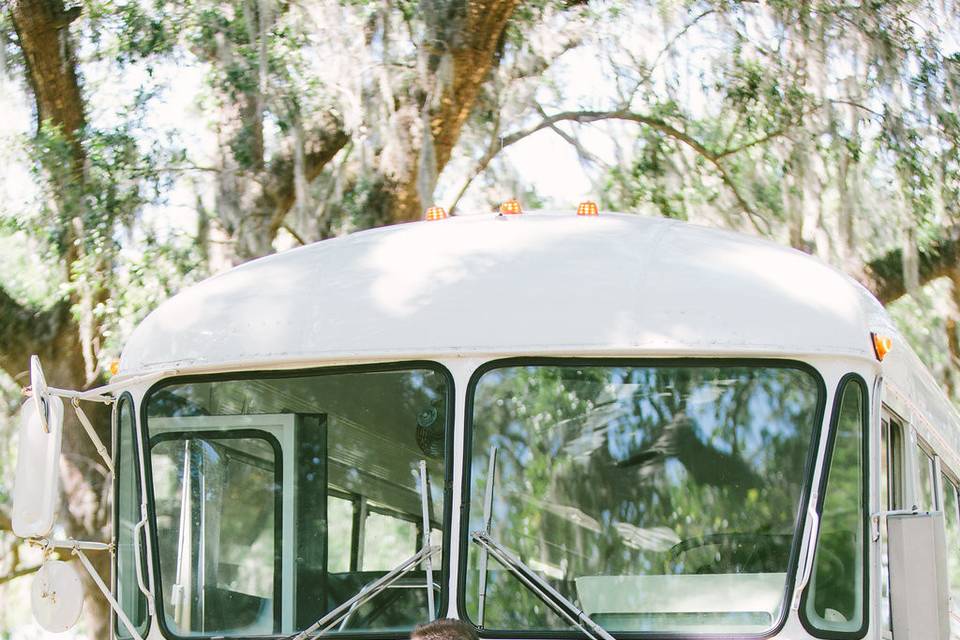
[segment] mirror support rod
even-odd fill
[[[304,640],[310,637],[322,635],[357,608],[383,591],[387,589],[402,576],[420,564],[426,556],[432,556],[440,551],[439,545],[423,549],[407,559],[387,574],[367,584],[355,595],[306,629],[294,636],[292,640]]]
[[[121,622],[132,637],[138,640],[144,640],[138,632],[102,580],[86,556],[81,550],[79,545],[84,543],[77,542],[73,548],[72,553],[76,555],[87,572],[98,588],[107,600]]]
[[[72,404],[77,417],[97,451],[112,475],[115,471],[112,459],[97,434],[92,424],[80,406],[79,402],[79,398],[75,397],[72,400]]]
[[[115,400],[112,394],[119,391],[140,383],[179,373],[177,369],[173,369],[135,376],[84,391],[48,387],[48,393],[65,398],[99,402],[106,404],[112,404]]]
[[[79,541],[71,539],[67,540],[45,539],[28,539],[27,542],[35,544],[45,549],[68,549],[72,550],[79,549],[93,551],[114,551],[113,545],[109,543],[86,541]]]
[[[557,591],[505,547],[495,541],[483,531],[471,532],[471,538],[491,555],[500,562],[536,595],[569,622],[594,640],[616,640],[609,632],[590,618],[585,612]]]

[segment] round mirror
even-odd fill
[[[68,630],[76,624],[82,611],[84,596],[81,580],[70,564],[62,561],[46,561],[36,573],[31,592],[31,603],[34,616],[42,628],[53,633],[60,633]]]
[[[45,433],[49,431],[48,421],[49,417],[49,393],[38,355],[32,355],[30,361],[30,369],[31,391],[34,404],[35,403],[37,416],[39,417],[40,424]]]

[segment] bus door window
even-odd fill
[[[281,457],[279,445],[268,433],[181,432],[164,434],[151,445],[154,468],[162,474],[155,486],[158,524],[162,535],[173,535],[177,541],[161,557],[161,570],[174,578],[164,601],[170,616],[181,633],[242,629],[246,632],[267,633],[278,631],[280,618],[279,579],[280,550],[277,529],[281,520]]]
[[[880,504],[882,509],[891,510],[901,509],[904,505],[903,474],[903,424],[889,414],[884,413],[881,424],[881,442],[880,461],[881,465],[880,486]],[[889,575],[887,545],[887,534],[886,517],[879,518],[881,538],[881,598],[880,607],[882,635],[887,638],[892,637]]]

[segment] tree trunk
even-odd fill
[[[63,253],[65,273],[69,275],[72,263],[80,256],[80,250],[73,240],[84,232],[77,208],[84,181],[85,152],[82,143],[86,123],[84,102],[78,79],[76,59],[68,25],[81,13],[77,6],[66,11],[62,0],[15,0],[9,4],[10,13],[24,59],[36,106],[38,132],[42,126],[55,127],[67,143],[69,158],[67,170],[51,176],[61,212],[72,218],[64,230]],[[47,310],[30,309],[0,289],[0,366],[16,380],[26,384],[24,375],[31,354],[39,354],[44,364],[47,379],[52,386],[83,388],[95,382],[94,366],[81,339],[81,328],[71,314],[70,307],[90,308],[98,292],[88,292],[87,297],[64,300]],[[60,519],[71,537],[99,540],[109,539],[110,514],[106,473],[92,444],[68,408],[63,433],[61,475],[64,491],[64,508]],[[87,616],[93,637],[106,637],[109,621],[107,603],[88,580]],[[109,409],[102,407],[90,407],[88,412],[104,442],[110,443]],[[109,553],[91,554],[91,560],[104,578],[109,577]],[[97,332],[88,326],[88,339]]]

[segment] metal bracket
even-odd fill
[[[102,580],[79,546],[74,546],[72,550],[73,555],[76,555],[85,569],[101,592],[108,601],[118,618],[133,638],[140,640],[144,639],[138,632]]]

